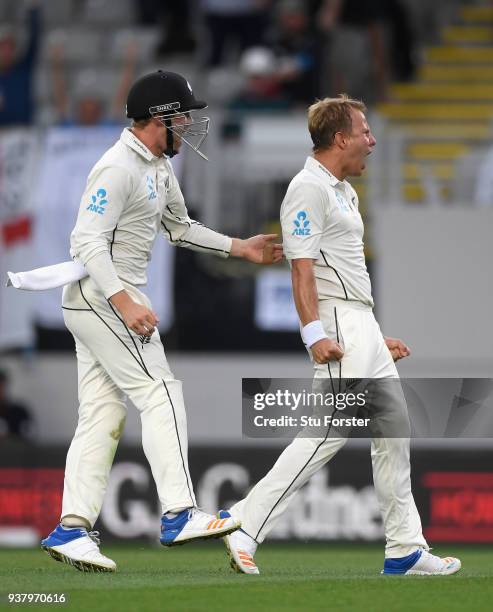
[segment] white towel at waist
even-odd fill
[[[80,263],[73,261],[67,261],[62,263],[39,268],[32,270],[18,273],[8,272],[8,280],[5,286],[12,286],[17,289],[28,290],[32,291],[49,289],[59,287],[81,279],[88,275],[86,268]]]

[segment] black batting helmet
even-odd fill
[[[128,93],[126,111],[127,117],[135,120],[149,118],[158,114],[186,113],[195,110],[207,108],[206,102],[197,100],[188,81],[184,77],[177,73],[158,70],[142,77],[135,82]]]
[[[173,133],[175,134],[201,156],[207,159],[198,149],[207,136],[210,118],[202,117],[195,120],[191,118],[191,112],[207,108],[207,102],[196,99],[189,83],[186,78],[177,73],[159,70],[141,77],[133,84],[127,96],[126,113],[127,117],[136,120],[151,118],[159,119],[168,129],[168,145],[165,153],[171,157],[177,152],[173,149]],[[173,125],[172,118],[178,116],[187,116],[187,123],[183,125]],[[192,143],[190,137],[195,137],[197,144]]]

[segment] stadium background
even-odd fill
[[[493,220],[493,5],[487,2],[396,0],[362,3],[344,0],[340,12],[332,10],[334,2],[283,0],[208,0],[172,3],[156,0],[51,0],[35,2],[0,1],[0,360],[2,393],[0,419],[0,546],[34,545],[56,522],[60,501],[65,453],[77,421],[76,366],[71,337],[63,328],[58,290],[32,295],[3,287],[7,270],[19,271],[68,259],[68,240],[88,170],[125,125],[124,102],[127,85],[139,75],[159,67],[184,73],[209,106],[212,128],[205,147],[209,163],[186,151],[174,160],[192,216],[217,229],[239,236],[278,229],[278,211],[285,187],[310,150],[303,111],[313,98],[345,92],[368,101],[370,122],[378,142],[364,177],[355,181],[365,215],[367,256],[376,298],[376,314],[385,333],[406,339],[414,354],[399,367],[403,377],[490,377],[493,365],[491,231]],[[241,437],[241,377],[310,377],[310,366],[298,335],[287,266],[265,269],[171,248],[162,240],[153,255],[149,292],[160,315],[162,337],[171,367],[184,384],[189,426],[190,463],[201,506],[210,511],[239,498],[271,466],[280,450],[279,441],[257,441]],[[493,542],[493,446],[489,439],[413,440],[413,474],[415,495],[429,538],[437,541]],[[274,534],[276,539],[381,541],[382,528],[372,487],[368,442],[354,440],[302,491]],[[140,423],[131,406],[99,526],[104,535],[156,540],[159,512],[150,473],[139,445]],[[12,37],[18,42],[15,67],[6,68]],[[19,79],[8,81],[13,69],[21,72]],[[294,516],[305,516],[302,529]]]

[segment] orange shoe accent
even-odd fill
[[[238,553],[239,559],[242,565],[246,567],[256,568],[257,567],[252,556],[248,553],[246,551],[238,550]]]

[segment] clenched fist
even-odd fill
[[[344,352],[340,345],[336,342],[327,338],[324,338],[315,343],[310,347],[312,352],[313,357],[316,363],[325,364],[330,361],[342,359]]]
[[[384,339],[387,346],[388,347],[394,361],[397,361],[402,358],[406,357],[410,355],[410,349],[404,344],[402,340],[395,338],[385,337]]]

